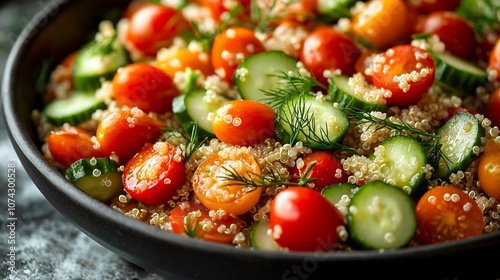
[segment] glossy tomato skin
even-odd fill
[[[462,191],[455,187],[451,186],[437,186],[427,192],[421,197],[416,206],[416,215],[418,227],[416,236],[418,240],[424,244],[432,244],[458,240],[481,235],[484,228],[483,215],[481,210],[475,200]]]
[[[500,38],[499,38],[494,45],[493,49],[491,51],[490,56],[489,54],[488,67],[489,71],[496,71],[496,80],[500,82]]]
[[[425,13],[430,13],[438,11],[453,11],[457,9],[460,5],[461,0],[411,0],[407,1],[411,6],[417,8],[420,12]]]
[[[234,100],[224,104],[216,111],[213,123],[214,132],[217,138],[228,144],[246,146],[253,145],[262,142],[268,138],[274,137],[275,133],[274,119],[275,115],[275,111],[268,106],[253,100]]]
[[[213,70],[209,53],[204,51],[192,50],[185,48],[181,48],[173,50],[169,50],[164,54],[158,56],[156,62],[156,67],[164,71],[173,81],[177,72],[184,72],[188,68],[194,71],[199,71],[202,75],[206,77],[213,74],[214,70]]]
[[[202,228],[197,232],[196,237],[204,240],[218,243],[229,244],[232,242],[237,233],[241,231],[243,223],[242,219],[236,216],[227,215],[219,217],[210,214],[210,210],[203,205],[192,201],[188,201],[180,204],[172,209],[169,213],[169,219],[171,223],[173,232],[179,234],[186,234],[186,229],[188,228],[193,229],[198,222],[200,226],[210,223],[211,225],[210,230],[203,230]],[[188,213],[195,213],[199,216],[188,225],[186,225],[186,216],[191,215]],[[218,230],[222,225],[227,229],[234,228],[220,233]]]
[[[92,135],[79,128],[71,126],[64,126],[50,133],[47,142],[48,148],[55,161],[67,167],[77,160],[84,158],[100,157],[105,156],[103,152],[96,148],[95,144],[91,139]]]
[[[344,74],[349,76],[355,73],[355,65],[358,59],[361,55],[361,51],[350,38],[331,27],[327,26],[320,26],[314,30],[307,36],[302,45],[299,56],[299,60],[303,63],[305,68],[311,72],[317,80],[326,86],[328,85],[328,80],[324,75],[325,70],[334,71],[338,69]]]
[[[434,12],[426,16],[418,22],[415,28],[415,33],[428,33],[438,35],[441,42],[445,43],[446,50],[455,55],[469,60],[474,54],[477,46],[477,43],[474,31],[470,24],[456,13],[451,11],[437,11],[439,12]]]
[[[249,20],[251,11],[251,0],[240,0],[236,1],[238,5],[234,7],[228,7],[227,3],[232,3],[222,0],[201,0],[201,5],[208,8],[210,12],[211,17],[218,23],[222,18],[223,14],[228,13],[232,13],[237,12],[234,16],[240,20]]]
[[[125,44],[129,49],[136,50],[149,57],[154,57],[161,48],[170,46],[174,38],[182,33],[191,29],[190,23],[185,19],[180,11],[172,7],[163,5],[144,5],[132,14],[125,32]]]
[[[500,88],[497,88],[491,93],[487,103],[486,106],[484,114],[492,123],[493,126],[499,126],[500,128],[500,109],[499,111],[500,105]]]
[[[106,156],[115,155],[119,157],[119,163],[124,164],[138,152],[145,144],[154,142],[161,134],[164,126],[161,122],[147,115],[141,110],[137,108],[133,108],[129,110],[122,110],[113,112],[105,118],[99,125],[96,132],[96,137],[100,150],[104,152]]]
[[[145,63],[133,63],[125,66],[119,69],[114,77],[112,83],[113,87],[113,97],[120,106],[137,107],[147,113],[152,112],[161,114],[172,111],[172,102],[174,98],[180,94],[172,79],[160,69]]]
[[[500,200],[500,145],[493,140],[489,140],[485,148],[484,153],[480,157],[478,167],[478,177],[481,189],[490,197]]]
[[[315,162],[315,164],[309,172],[306,178],[316,178],[312,182],[314,185],[314,189],[320,192],[324,188],[334,184],[347,182],[348,176],[339,160],[330,152],[318,150],[306,155],[302,158],[304,165],[300,169],[295,166],[291,169],[290,173],[292,176],[293,181],[296,181],[304,175],[309,165]]]
[[[435,63],[431,56],[427,51],[411,45],[400,45],[389,49],[385,52],[378,55],[375,59],[372,65],[373,83],[377,88],[389,89],[392,93],[391,97],[387,98],[387,103],[391,105],[402,106],[406,106],[416,104],[424,94],[428,92],[434,81],[435,77]]]
[[[136,200],[147,205],[156,205],[165,204],[175,196],[177,192],[186,182],[185,164],[180,151],[174,146],[167,142],[157,142],[157,143],[145,146],[130,160],[126,163],[122,177],[122,181],[125,191],[129,194]]]
[[[312,189],[305,187],[290,187],[277,194],[271,202],[270,213],[270,223],[271,235],[279,245],[293,251],[325,251],[330,250],[336,246],[340,241],[338,230],[345,224],[342,216],[335,206],[332,204],[318,192]]]

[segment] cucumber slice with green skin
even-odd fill
[[[360,188],[352,197],[349,205],[347,217],[347,224],[350,237],[355,244],[360,247],[366,249],[394,249],[403,247],[409,243],[416,233],[417,225],[414,202],[407,193],[400,188],[380,181],[371,181]]]
[[[99,109],[104,109],[106,106],[104,101],[97,99],[94,95],[90,95],[76,92],[66,98],[54,100],[45,107],[43,112],[49,122],[57,126],[61,126],[66,123],[74,126],[89,120],[94,112]]]
[[[82,92],[92,93],[96,90],[101,87],[102,80],[111,80],[119,68],[128,64],[130,61],[128,53],[125,49],[119,42],[115,36],[103,39],[102,41],[93,41],[80,49],[75,60],[73,68],[73,77],[74,85],[76,90]]]
[[[264,220],[254,222],[250,228],[249,235],[249,242],[251,247],[260,250],[279,251],[283,248],[278,244],[276,242],[268,233],[269,227],[269,222]]]
[[[385,165],[383,177],[385,182],[401,188],[413,196],[419,194],[425,178],[424,169],[428,161],[424,148],[416,139],[406,136],[398,135],[392,137],[380,144],[380,147],[384,149],[378,151],[376,156],[377,164],[381,164]]]
[[[322,189],[321,194],[334,205],[338,204],[342,199],[343,195],[347,195],[350,199],[356,191],[361,187],[359,186],[354,184],[346,183],[339,183],[324,188]]]
[[[289,98],[280,106],[276,115],[275,124],[278,140],[283,143],[295,144],[297,141],[301,141],[304,145],[312,148],[323,149],[330,149],[335,147],[343,139],[349,128],[349,120],[345,114],[339,109],[333,106],[332,102],[325,99],[321,99],[309,94],[294,95]]]
[[[267,105],[273,108],[272,103],[272,97],[265,93],[285,87],[285,82],[275,75],[283,74],[294,73],[298,71],[297,64],[297,60],[281,51],[272,50],[270,51],[262,52],[245,58],[239,65],[236,71],[234,80],[238,90],[242,98],[257,101]],[[310,88],[305,88],[304,91],[309,92]]]
[[[464,94],[471,95],[476,95],[476,87],[483,86],[489,81],[485,70],[480,68],[472,63],[448,53],[432,53],[435,63],[435,78],[438,83],[443,85],[446,87],[450,87]]]
[[[362,99],[362,97],[356,95],[352,89],[349,85],[349,77],[344,75],[336,75],[330,79],[330,83],[328,91],[328,94],[332,102],[338,103],[340,108],[356,108],[366,112],[375,111],[385,112],[389,110],[389,106],[385,104],[372,103]]]
[[[480,147],[481,143],[481,137],[483,137],[485,133],[484,129],[478,119],[477,119],[471,114],[464,112],[456,114],[446,122],[443,126],[438,129],[436,133],[440,138],[441,149],[442,157],[440,158],[438,168],[434,174],[435,178],[448,179],[451,174],[461,170],[466,170],[474,160],[478,158],[478,149],[473,147]]]
[[[87,158],[85,159],[81,159],[70,165],[64,174],[66,178],[80,189],[89,195],[103,202],[106,202],[115,197],[123,193],[122,174],[120,171],[118,163],[109,158]]]
[[[202,137],[213,137],[215,136],[212,125],[212,120],[210,115],[215,113],[218,108],[232,99],[218,94],[215,98],[207,98],[205,90],[198,89],[181,95],[174,98],[173,103],[173,112],[185,130],[190,133],[194,122],[197,122],[199,134]]]
[[[341,18],[345,18],[350,17],[351,13],[350,10],[353,5],[358,1],[356,0],[318,0],[317,5],[318,13],[322,18],[333,21],[337,20]]]

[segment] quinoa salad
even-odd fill
[[[91,41],[70,53],[49,70],[44,93],[44,107],[32,112],[44,155],[77,188],[119,212],[164,231],[242,248],[285,251],[322,251],[387,250],[447,242],[476,237],[500,230],[500,75],[500,23],[489,11],[500,9],[491,1],[370,0],[366,1],[286,0],[163,0],[157,1],[133,0],[118,19],[102,19]]]

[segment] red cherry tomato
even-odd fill
[[[490,54],[488,62],[488,70],[491,71],[496,71],[496,80],[500,82],[500,39],[497,39],[497,40]]]
[[[309,172],[306,178],[315,178],[313,182],[315,190],[320,191],[324,188],[333,184],[347,182],[348,177],[339,160],[332,154],[330,152],[318,150],[304,156],[302,160],[304,164],[300,169],[295,166],[292,168],[290,173],[292,176],[293,181],[303,176],[309,165],[315,162],[315,164]]]
[[[275,135],[275,128],[274,123],[275,111],[269,107],[256,101],[250,100],[234,100],[224,104],[216,111],[213,123],[213,129],[216,137],[222,141],[229,144],[247,146],[259,143]]]
[[[137,108],[133,108],[129,110],[114,111],[104,119],[99,125],[97,129],[96,136],[99,147],[107,156],[115,155],[119,157],[119,163],[124,164],[138,152],[146,143],[150,143],[156,140],[161,135],[161,129],[164,125],[159,121],[147,115],[141,110]]]
[[[157,142],[157,143],[143,147],[125,166],[122,177],[122,181],[125,191],[129,194],[136,200],[147,205],[156,205],[165,204],[175,196],[177,192],[186,182],[185,166],[182,154],[176,147],[167,142]]]
[[[299,59],[304,65],[315,77],[318,81],[325,85],[328,85],[328,81],[324,74],[325,70],[333,71],[339,69],[344,74],[349,76],[355,73],[355,64],[361,54],[360,50],[350,38],[331,27],[323,26],[317,28],[311,33],[307,37],[304,41],[300,52]]]
[[[377,88],[384,88],[389,90],[393,93],[387,100],[388,104],[399,106],[406,106],[416,104],[432,85],[435,77],[435,64],[430,54],[426,51],[410,45],[398,45],[377,56],[372,64],[373,82]]]
[[[270,223],[271,235],[279,245],[294,251],[325,251],[333,248],[340,240],[338,229],[344,225],[344,220],[337,208],[318,192],[306,187],[289,187],[275,196],[271,203],[270,212]]]
[[[123,18],[129,19],[132,18],[133,14],[142,8],[147,5],[154,5],[151,1],[147,0],[134,0],[129,3],[129,4],[123,15]]]
[[[133,63],[125,66],[119,69],[113,79],[113,96],[119,105],[131,107],[137,107],[147,113],[152,112],[161,114],[172,111],[172,102],[174,98],[180,94],[180,93],[170,77],[160,69],[145,63]]]
[[[125,36],[125,45],[130,49],[136,50],[142,53],[146,56],[155,56],[161,48],[170,46],[174,38],[191,28],[189,22],[185,19],[180,11],[169,6],[159,5],[144,5],[134,12],[126,29]]]
[[[79,128],[71,126],[64,126],[50,133],[47,142],[50,153],[55,161],[67,167],[76,161],[83,158],[101,157],[105,154],[97,149],[95,144],[91,139],[92,135]]]
[[[235,1],[215,0],[202,0],[201,3],[202,6],[207,7],[210,12],[212,18],[218,23],[222,18],[223,14],[227,14],[231,13],[233,17],[234,17],[240,20],[249,20],[251,11],[251,0],[239,0]],[[231,4],[236,4],[235,6],[231,6]]]
[[[461,112],[465,112],[474,115],[476,114],[476,112],[470,109],[469,109],[462,107],[451,107],[447,109],[448,113],[448,117],[443,120],[446,121],[450,119],[456,114],[460,113]]]
[[[355,68],[356,72],[363,74],[367,82],[372,83],[372,79],[371,75],[367,75],[366,73],[366,69],[371,69],[371,66],[375,55],[376,55],[375,51],[367,50],[362,52],[362,53],[358,59],[355,64]]]
[[[481,235],[484,229],[483,214],[476,201],[462,191],[452,186],[437,186],[425,193],[418,202],[416,208],[416,214],[418,226],[417,235],[418,240],[426,244],[430,244],[458,240]]]
[[[256,54],[265,51],[265,48],[260,40],[256,36],[252,30],[242,27],[230,27],[217,35],[214,40],[211,51],[212,65],[216,73],[227,82],[231,84],[233,83],[233,79],[234,73],[240,62],[245,58],[253,54]]]
[[[415,33],[431,33],[439,36],[440,41],[444,43],[447,51],[457,56],[467,59],[474,55],[477,43],[473,28],[467,22],[467,21],[454,12],[448,11],[441,11],[437,12],[434,12],[428,15],[418,22],[415,28]]]
[[[418,10],[424,13],[430,13],[438,11],[453,11],[457,9],[460,5],[461,0],[410,0],[408,1],[407,1],[409,5],[413,7],[418,8]]]
[[[497,126],[500,127],[500,88],[498,88],[492,92],[486,105],[485,112],[485,116],[491,121],[493,126]]]

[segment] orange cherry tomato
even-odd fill
[[[213,68],[218,75],[227,82],[231,84],[233,83],[233,79],[234,73],[240,62],[245,58],[253,54],[256,54],[265,51],[265,47],[252,30],[242,27],[230,27],[217,35],[214,40],[212,47],[211,54],[212,64]]]
[[[193,190],[200,202],[211,210],[222,210],[229,215],[240,215],[246,213],[256,205],[260,198],[261,188],[246,186],[240,181],[221,178],[236,175],[255,180],[254,176],[261,173],[259,165],[247,149],[243,148],[235,148],[214,153],[199,165],[192,178]]]
[[[490,54],[488,62],[488,69],[491,71],[496,71],[496,80],[500,82],[500,38],[499,38],[494,45],[494,46]]]
[[[190,68],[194,71],[198,70],[202,75],[207,76],[212,75],[214,71],[213,70],[209,54],[205,52],[201,51],[195,51],[187,49],[181,48],[180,49],[170,50],[167,51],[158,56],[156,62],[156,66],[167,74],[172,80],[175,78],[175,74],[180,71],[183,72],[186,68]]]
[[[462,191],[452,186],[437,186],[425,193],[418,202],[416,208],[416,213],[418,228],[416,237],[424,244],[430,244],[458,240],[481,235],[484,228],[483,215],[481,210],[475,200]]]
[[[352,26],[354,33],[365,38],[376,47],[381,49],[389,47],[393,45],[406,34],[407,24],[407,6],[403,0],[371,0],[365,3],[367,6],[363,9],[356,9],[352,16]]]
[[[220,243],[231,244],[237,233],[241,231],[243,223],[243,220],[236,216],[224,215],[225,216],[210,215],[210,210],[203,205],[190,201],[179,204],[170,211],[169,219],[171,223],[173,232],[179,234],[187,235],[189,233],[193,237],[199,238],[208,241]]]
[[[257,3],[262,10],[262,13],[269,16],[275,20],[272,20],[272,24],[278,24],[286,21],[303,22],[314,17],[317,11],[317,0],[297,0],[293,1],[281,0],[258,0]]]
[[[391,97],[387,98],[387,103],[392,105],[405,106],[416,104],[421,98],[431,87],[435,78],[435,64],[430,54],[426,51],[410,45],[401,45],[390,49],[376,57],[372,65],[373,83],[377,88],[384,88],[390,90],[392,93]]]
[[[499,111],[500,105],[500,88],[496,88],[490,95],[488,101],[486,105],[484,114],[492,123],[493,126],[499,126],[500,128],[500,109]]]
[[[122,181],[125,191],[129,194],[136,200],[147,205],[156,205],[165,204],[175,196],[177,192],[186,182],[185,166],[181,151],[171,144],[167,142],[157,142],[157,143],[145,146],[130,160],[126,163],[122,177]]]
[[[97,149],[95,144],[91,139],[92,135],[79,128],[71,126],[63,126],[50,133],[47,142],[48,148],[54,160],[67,167],[76,161],[83,158],[101,157],[105,154]]]
[[[147,115],[141,110],[137,108],[133,108],[129,110],[122,110],[113,112],[101,121],[97,129],[96,136],[99,147],[107,156],[115,155],[119,157],[119,163],[124,164],[138,152],[145,144],[154,142],[161,134],[161,129],[164,125],[159,121]]]
[[[488,145],[484,152],[480,157],[478,168],[478,177],[481,189],[490,197],[500,200],[500,144],[494,142],[494,140],[489,140],[487,144]]]
[[[216,137],[223,142],[228,144],[246,146],[257,144],[275,135],[275,128],[274,123],[275,111],[266,105],[252,100],[233,100],[222,105],[215,113],[213,124],[213,129]]]

